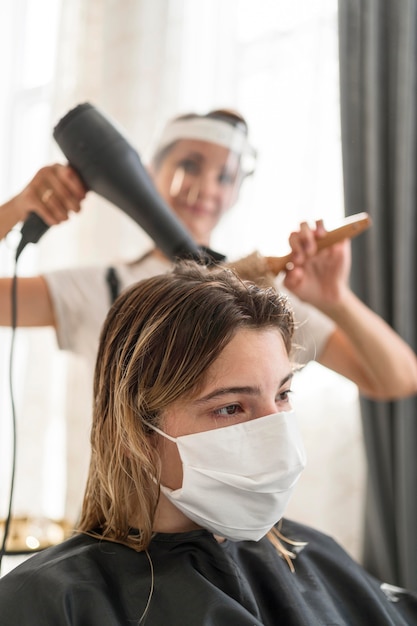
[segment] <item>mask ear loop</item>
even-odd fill
[[[161,430],[157,427],[151,424],[147,424],[147,426],[165,438],[175,443],[177,442],[177,438],[171,436]]]

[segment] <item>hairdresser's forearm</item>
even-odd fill
[[[25,211],[20,210],[17,202],[13,199],[0,206],[0,239],[3,239],[12,228],[25,217]]]
[[[357,383],[362,393],[376,399],[392,399],[404,397],[417,393],[417,356],[410,347],[383,319],[372,311],[362,302],[355,295],[347,286],[340,295],[337,301],[319,308],[335,321],[340,332],[335,334],[335,342],[329,342],[328,348],[324,350],[320,362],[348,377]]]

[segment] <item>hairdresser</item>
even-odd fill
[[[350,242],[337,244],[317,254],[317,241],[325,232],[319,221],[313,230],[305,222],[290,238],[293,255],[294,269],[287,271],[282,285],[292,293],[296,318],[301,327],[295,341],[303,347],[298,356],[303,363],[314,359],[356,383],[361,393],[374,399],[389,400],[417,393],[417,359],[410,347],[379,317],[363,304],[349,288],[350,256]],[[158,191],[200,245],[209,247],[212,233],[224,214],[235,204],[245,178],[254,172],[255,153],[248,140],[248,126],[242,116],[229,110],[221,110],[202,115],[191,114],[179,116],[168,122],[156,145],[148,167]],[[92,373],[98,342],[99,330],[111,303],[124,288],[141,278],[167,271],[171,264],[159,250],[155,249],[133,263],[117,263],[110,267],[75,268],[50,272],[40,276],[19,279],[18,288],[19,303],[17,324],[23,326],[51,326],[55,328],[60,348],[82,355],[89,362]],[[42,169],[22,192],[0,209],[0,232],[5,232],[12,224],[24,218],[33,209],[51,225],[65,219],[69,213],[78,211],[86,191],[74,172],[64,165],[54,165]],[[10,325],[10,279],[0,279],[0,325]]]
[[[145,279],[125,290],[110,309],[101,334],[95,371],[91,463],[78,530],[71,538],[28,559],[0,580],[0,623],[9,626],[52,624],[56,626],[106,625],[179,626],[296,626],[317,624],[407,626],[417,625],[417,594],[382,583],[371,576],[328,536],[282,517],[305,464],[304,450],[290,400],[292,374],[291,349],[294,320],[287,296],[239,280],[231,270],[217,268],[209,271],[193,262],[182,262],[171,272]]]

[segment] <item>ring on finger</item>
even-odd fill
[[[54,192],[53,191],[51,188],[47,188],[43,193],[41,197],[41,199],[42,203],[46,204],[49,199],[50,199]]]

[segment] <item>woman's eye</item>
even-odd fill
[[[222,415],[229,416],[234,415],[240,410],[240,406],[236,404],[231,404],[216,410],[213,412],[217,415]]]
[[[228,172],[222,172],[219,176],[218,180],[220,184],[225,185],[232,185],[234,184],[236,179],[236,175]]]
[[[180,166],[183,170],[185,173],[193,175],[199,175],[200,171],[200,167],[198,163],[197,162],[190,159],[184,159],[184,160],[180,162]]]
[[[290,400],[290,394],[293,392],[291,391],[293,390],[289,389],[279,393],[278,397],[278,401],[281,402],[289,402]]]

